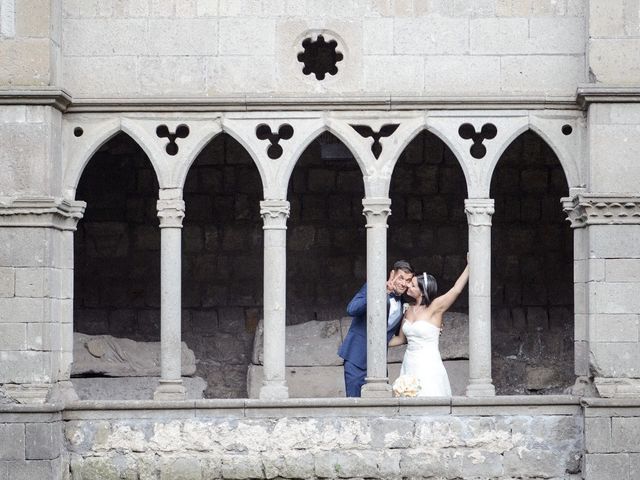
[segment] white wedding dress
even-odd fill
[[[412,375],[418,378],[421,386],[418,396],[451,396],[451,391],[449,379],[440,355],[439,344],[440,328],[423,319],[412,322],[405,321],[402,328],[408,343],[401,367],[400,375]]]

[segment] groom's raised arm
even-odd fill
[[[356,294],[353,298],[349,303],[347,307],[347,313],[349,316],[356,317],[363,316],[366,312],[366,308],[367,288],[366,283]]]

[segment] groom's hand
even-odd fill
[[[390,293],[394,291],[393,281],[394,277],[394,275],[393,270],[389,272],[389,277],[386,283],[386,287],[387,293]]]

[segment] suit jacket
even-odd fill
[[[353,317],[352,323],[346,336],[338,351],[338,355],[345,360],[349,361],[362,369],[367,369],[367,331],[366,308],[367,287],[366,282],[349,303],[347,307],[347,312],[349,316]],[[389,326],[387,321],[387,344],[394,334],[399,324],[402,314],[400,314],[399,318]],[[389,312],[389,305],[388,301],[391,295],[387,295],[387,317]]]

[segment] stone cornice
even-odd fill
[[[62,89],[54,87],[39,87],[37,88],[23,87],[10,88],[0,88],[0,105],[32,105],[51,106],[63,112],[66,111],[72,100],[70,94]]]
[[[508,96],[404,96],[384,95],[296,96],[278,95],[261,97],[257,96],[242,95],[238,96],[203,97],[123,98],[75,98],[66,110],[70,113],[101,112],[176,112],[269,111],[277,110],[292,111],[312,111],[325,110],[340,111],[361,110],[392,111],[415,110],[461,110],[472,109],[505,110],[522,109],[529,110],[552,109],[579,110],[575,96],[528,96],[524,95]]]
[[[0,201],[0,227],[43,227],[74,231],[78,222],[83,216],[87,204],[82,201],[71,201],[49,197],[23,197],[9,200],[5,202]]]
[[[630,224],[640,224],[640,196],[634,195],[630,195],[626,196],[617,194],[579,194],[572,197],[566,197],[562,199],[563,210],[567,213],[568,218],[573,228],[580,228],[589,225],[607,225]]]
[[[592,84],[578,86],[577,92],[577,100],[581,107],[587,107],[592,103],[636,103],[640,102],[640,86],[619,86]]]

